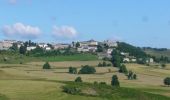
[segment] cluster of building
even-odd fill
[[[10,40],[2,40],[4,41],[0,41],[0,50],[7,50],[11,47],[12,47],[14,43],[17,43],[18,48],[24,43],[22,41]]]
[[[120,52],[122,53],[120,53],[123,57],[124,55],[123,62],[128,63],[136,63],[137,61],[137,59],[136,57],[128,55],[130,54],[128,53]],[[148,63],[153,63],[154,62],[153,58],[148,58],[150,57],[144,59],[147,64]],[[139,58],[138,60],[141,60],[142,62],[143,58]]]
[[[107,58],[111,58],[112,57],[111,54],[114,48],[116,48],[118,45],[116,41],[106,40],[102,42],[100,42],[96,41],[92,39],[88,41],[76,42],[75,42],[71,44],[57,43],[53,43],[49,45],[50,44],[44,43],[36,43],[36,45],[28,45],[27,47],[27,51],[34,50],[32,49],[36,49],[37,45],[38,46],[48,51],[53,49],[54,50],[67,48],[69,47],[76,48],[77,51],[80,52],[89,52],[96,53],[97,49],[98,49],[98,45],[103,46],[103,45],[107,45],[109,47],[106,49],[103,50],[105,51],[98,53],[97,54],[99,59]],[[9,40],[2,40],[4,41],[0,41],[0,50],[7,50],[11,47],[12,47],[14,43],[16,43],[19,49],[21,45],[24,45],[24,42],[23,41]],[[137,62],[137,58],[133,56],[130,56],[129,53],[121,52],[121,54],[124,58],[123,59],[124,62]],[[152,58],[148,58],[147,57],[146,62],[150,63],[154,62]],[[80,46],[76,47],[76,43],[79,43],[79,45]]]
[[[97,46],[101,43],[105,43],[108,44],[109,47],[116,47],[117,45],[117,43],[116,42],[112,42],[108,40],[103,42],[99,42],[92,39],[93,40],[79,42],[80,45],[77,49],[77,51],[82,52],[95,52],[97,50]],[[54,50],[58,49],[62,49],[70,47],[68,46],[74,47],[76,46],[72,44],[56,43],[51,43],[51,46],[54,48],[52,48],[47,44],[49,43],[35,43],[37,44],[33,46],[29,46],[29,44],[27,48],[28,51],[32,50],[36,48],[36,46],[38,46],[45,49],[46,50],[56,49]],[[10,48],[15,43],[17,44],[18,48],[22,45],[24,45],[24,42],[23,41],[9,40],[3,40],[1,41],[0,42],[0,50],[6,50]]]

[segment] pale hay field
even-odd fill
[[[120,86],[125,87],[138,88],[154,93],[170,96],[170,88],[164,87],[163,84],[163,79],[168,76],[170,76],[170,70],[167,69],[169,66],[168,64],[166,69],[159,68],[155,68],[136,64],[126,64],[128,69],[128,70],[132,70],[133,72],[137,74],[138,78],[137,80],[127,80],[127,78],[124,74],[118,73],[118,69],[113,67],[96,67],[96,66],[100,61],[68,61],[66,62],[51,62],[50,64],[52,65],[52,69],[48,70],[44,70],[43,71],[42,66],[45,62],[33,62],[25,64],[12,64],[14,65],[6,64],[1,64],[0,67],[0,80],[1,78],[0,85],[0,93],[8,94],[9,97],[14,98],[13,100],[16,98],[19,100],[23,100],[22,96],[21,98],[17,97],[20,93],[24,95],[24,91],[27,91],[25,95],[29,96],[30,95],[35,96],[29,93],[29,91],[34,91],[35,88],[35,94],[43,93],[44,90],[40,90],[45,87],[49,87],[46,94],[50,93],[55,87],[56,89],[60,90],[59,86],[63,85],[61,84],[51,82],[47,82],[48,80],[65,81],[74,81],[76,77],[80,76],[85,82],[89,82],[93,83],[95,81],[101,82],[105,82],[110,85],[112,75],[117,74],[120,82]],[[90,65],[95,67],[97,72],[94,74],[85,75],[79,74],[69,74],[68,71],[68,67],[72,66],[77,67],[79,71],[81,67],[81,65]],[[12,93],[16,90],[12,88],[17,88],[18,85],[21,88],[15,91],[18,94]],[[42,82],[38,82],[35,80],[44,80],[46,82],[40,81]],[[111,72],[108,72],[110,68]],[[63,95],[67,95],[65,94],[60,94]],[[56,100],[60,100],[61,99],[56,99]],[[21,89],[22,91],[18,91]],[[26,86],[26,88],[23,87]],[[27,89],[29,86],[28,90]],[[7,91],[5,92],[2,91]],[[30,99],[25,99],[28,100]],[[39,99],[42,100],[44,99]]]

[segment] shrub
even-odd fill
[[[98,84],[102,85],[106,85],[106,82],[101,82]]]
[[[20,64],[23,64],[23,62],[20,62]]]
[[[100,64],[99,62],[98,67],[102,67],[111,66],[113,64],[108,63],[108,64],[105,62],[101,63]]]
[[[77,74],[77,68],[71,67],[69,67],[69,73],[72,74]]]
[[[51,69],[51,67],[49,63],[47,62],[43,65],[43,69]]]
[[[166,77],[164,80],[164,84],[170,86],[170,77]]]
[[[117,75],[113,75],[112,78],[111,85],[117,87],[119,87],[120,86]]]
[[[75,82],[82,82],[82,81],[81,77],[77,77],[75,80]]]
[[[133,76],[134,81],[135,80],[137,79],[137,75],[135,73]]]
[[[99,83],[96,81],[94,81],[94,85],[97,85]]]
[[[3,58],[4,62],[8,61],[8,59],[9,58],[5,57]]]
[[[81,92],[81,89],[73,86],[63,86],[63,92],[70,94],[77,94]]]
[[[126,66],[124,64],[120,66],[119,72],[122,73],[127,74],[128,72]]]
[[[94,74],[96,71],[94,67],[87,65],[84,66],[83,65],[79,72],[81,74]]]
[[[131,71],[130,70],[127,76],[129,80],[132,80],[133,78],[133,72]]]
[[[136,80],[137,79],[137,75],[135,74],[131,71],[130,70],[127,76],[129,80]]]
[[[99,62],[98,67],[102,67],[103,66],[101,62],[100,64]]]
[[[103,66],[107,66],[106,62],[103,62]]]
[[[161,67],[164,68],[166,67],[166,64],[161,64]]]
[[[107,66],[111,66],[113,65],[109,63],[108,65],[107,63]]]

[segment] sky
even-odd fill
[[[92,39],[102,41],[107,39],[123,41],[134,45],[142,47],[147,46],[161,48],[170,48],[170,0],[0,0],[0,40],[7,39],[25,40],[29,40],[41,42],[63,42],[80,41]]]

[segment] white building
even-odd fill
[[[76,49],[78,50],[76,51],[83,52],[95,52],[97,49],[98,42],[94,40],[88,40],[90,41],[86,41],[80,42],[80,47]]]
[[[124,57],[123,62],[130,62],[130,59],[129,58],[125,58]]]
[[[107,49],[107,54],[111,54],[113,50],[114,49]]]
[[[85,46],[97,46],[98,44],[98,42],[92,39],[92,40],[80,42],[80,47]]]
[[[49,47],[45,47],[46,52],[47,51],[51,50],[51,48]]]
[[[48,47],[49,46],[45,43],[38,43],[38,46],[42,48]]]
[[[13,46],[13,42],[14,43],[18,42],[15,40],[4,40],[0,42],[0,49],[2,50],[6,50]]]
[[[111,59],[113,57],[109,54],[105,53],[98,53],[98,59],[108,58]]]
[[[136,58],[132,58],[131,61],[132,62],[136,62],[138,60]]]
[[[89,46],[85,46],[81,47],[78,47],[77,50],[79,52],[89,52],[90,51],[88,47]]]
[[[27,51],[32,51],[30,50],[36,49],[36,46],[29,46],[31,47],[27,47]]]
[[[118,45],[119,44],[115,41],[109,40],[105,40],[104,43],[108,45],[110,47],[117,47]]]
[[[153,58],[147,58],[146,61],[146,63],[153,63],[154,62]]]
[[[68,44],[53,44],[53,46],[55,50],[60,49],[68,48],[70,45]]]

